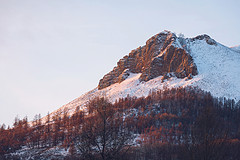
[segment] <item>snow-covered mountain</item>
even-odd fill
[[[169,31],[164,31],[150,38],[145,45],[134,50],[119,61],[114,69],[103,77],[100,81],[98,87],[88,92],[76,99],[63,106],[51,114],[58,114],[67,109],[72,113],[76,107],[80,107],[80,109],[84,109],[88,101],[98,96],[106,96],[112,103],[121,98],[128,96],[134,96],[138,97],[147,96],[149,92],[170,87],[168,88],[176,87],[197,86],[206,91],[210,91],[213,96],[231,98],[236,100],[240,100],[240,53],[234,48],[229,48],[217,42],[207,35],[202,35],[192,38],[188,38],[178,37],[173,33]]]

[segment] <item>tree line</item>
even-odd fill
[[[226,98],[215,98],[209,93],[196,88],[187,87],[189,88],[179,88],[167,89],[151,92],[149,96],[140,98],[132,97],[121,98],[113,104],[103,97],[101,98],[97,97],[89,102],[85,110],[80,110],[78,106],[74,113],[70,115],[66,108],[62,114],[57,114],[53,116],[47,115],[43,121],[40,115],[36,115],[30,126],[27,118],[20,119],[16,118],[12,128],[1,125],[0,134],[0,154],[3,158],[25,146],[30,149],[39,149],[43,148],[47,149],[59,146],[68,150],[69,154],[62,159],[99,159],[108,160],[112,159],[155,160],[155,159],[166,160],[170,159],[175,160],[213,160],[238,159],[239,155],[238,148],[240,148],[240,103]]]

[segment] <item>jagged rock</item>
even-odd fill
[[[169,78],[177,76],[174,74],[176,73],[165,73],[161,79],[162,82],[164,82],[164,80],[168,80]]]
[[[193,76],[194,75],[190,74],[187,76],[187,80],[189,80],[193,78]]]
[[[125,80],[130,74],[130,73],[129,69],[125,69],[122,73],[118,78],[118,82],[121,82]]]
[[[197,68],[193,61],[192,57],[190,55],[181,45],[178,41],[178,39],[175,34],[168,31],[164,31],[154,36],[147,40],[146,45],[133,50],[126,56],[119,60],[116,67],[110,72],[103,77],[99,82],[98,89],[102,89],[111,85],[115,83],[120,83],[125,80],[128,76],[130,72],[133,73],[142,73],[141,78],[140,76],[140,81],[147,81],[156,77],[170,73],[174,73],[175,77],[182,78],[186,77],[190,74],[197,75]],[[201,37],[196,37],[196,39],[204,39],[208,35],[204,35]]]
[[[211,45],[217,45],[216,41],[209,36],[205,34],[204,35],[200,35],[196,37],[191,39],[192,41],[197,40],[195,39],[201,40],[205,39],[208,44]]]

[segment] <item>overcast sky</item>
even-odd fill
[[[152,36],[166,29],[177,33],[184,33],[185,37],[192,37],[205,33],[209,35],[217,41],[227,46],[234,46],[240,44],[240,1],[236,0],[193,0],[120,0],[118,1],[110,0],[5,0],[0,0],[0,105],[1,109],[0,114],[0,124],[4,123],[8,125],[12,124],[15,116],[22,118],[27,116],[31,121],[35,114],[39,113],[43,116],[53,111],[97,86],[100,78],[114,67],[119,59],[130,52],[133,49],[145,44],[146,40]]]

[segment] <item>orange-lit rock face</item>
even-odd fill
[[[190,75],[197,75],[197,68],[193,61],[192,57],[190,55],[182,46],[178,41],[176,35],[168,31],[164,31],[152,37],[147,41],[145,46],[136,49],[130,52],[128,56],[126,56],[119,60],[116,67],[110,72],[103,77],[99,82],[98,89],[102,89],[111,85],[112,84],[121,82],[127,78],[130,72],[135,73],[142,73],[140,80],[143,81],[147,81],[156,77],[163,75],[164,77],[173,76],[180,78],[188,77]]]

